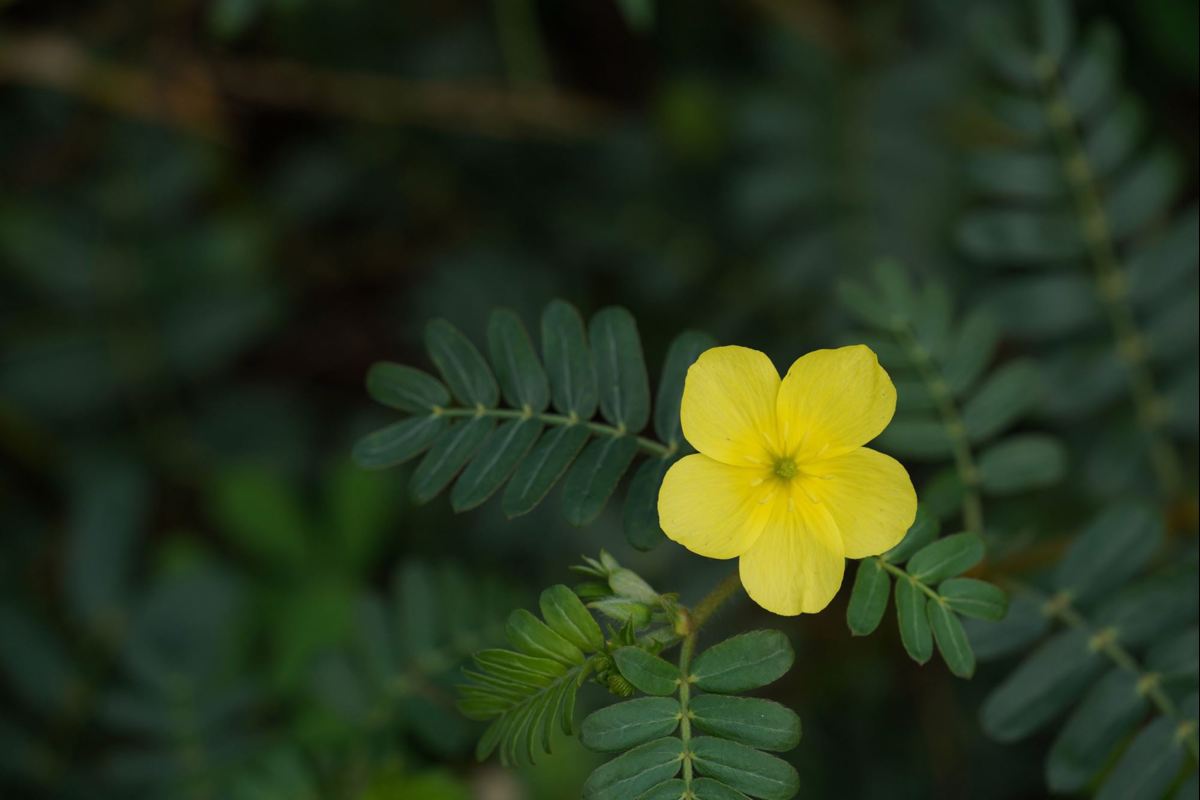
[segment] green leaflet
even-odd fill
[[[64,592],[70,612],[99,637],[110,635],[108,627],[126,613],[132,600],[132,575],[136,547],[146,526],[149,488],[148,477],[142,467],[127,458],[88,454],[71,462],[71,489],[64,557]],[[243,487],[244,510],[257,517],[260,510],[246,495]]]
[[[951,392],[960,395],[971,389],[984,373],[993,356],[998,343],[999,332],[991,316],[985,312],[977,309],[966,316],[958,330],[957,335],[951,343],[943,367],[944,377]]]
[[[998,198],[1029,201],[1061,199],[1068,195],[1069,187],[1065,180],[1058,160],[1051,155],[1001,149],[973,154],[966,162],[966,174],[972,188],[984,195]]]
[[[380,469],[399,465],[419,455],[428,449],[448,425],[448,419],[432,415],[412,418],[393,424],[360,439],[353,448],[353,458],[359,466],[369,469]]]
[[[659,490],[667,470],[671,463],[665,459],[652,459],[645,460],[635,473],[630,483],[623,513],[623,528],[627,541],[636,549],[647,551],[652,549],[665,540],[665,536],[660,527],[657,506]]]
[[[1133,166],[1119,174],[1106,199],[1105,210],[1110,222],[1112,235],[1119,240],[1124,240],[1139,233],[1155,220],[1165,216],[1181,184],[1181,170],[1178,160],[1168,151],[1161,147],[1137,158]]]
[[[935,643],[945,662],[954,675],[967,679],[973,676],[976,662],[965,632],[959,619],[947,605],[939,601],[930,600],[926,605],[926,610]]]
[[[1097,800],[1154,800],[1161,797],[1174,782],[1187,756],[1182,742],[1176,731],[1177,723],[1172,719],[1160,716],[1143,729],[1124,752],[1096,795]]]
[[[506,627],[506,637],[511,644],[523,652],[534,656],[552,659],[569,666],[583,664],[584,656],[581,648],[562,635],[562,631],[569,630],[558,624],[552,628],[525,609],[517,609],[510,614]]]
[[[583,788],[583,800],[627,800],[640,794],[677,774],[682,767],[683,747],[680,739],[673,737],[664,737],[635,748],[599,767],[589,776]]]
[[[1016,277],[998,286],[985,301],[985,309],[995,317],[1006,333],[1016,338],[1035,342],[1058,339],[1085,330],[1101,318],[1102,309],[1090,279],[1086,275],[1051,273]]]
[[[1200,629],[1195,626],[1157,644],[1146,654],[1146,667],[1160,675],[1164,685],[1169,689],[1194,685],[1200,675]]]
[[[297,491],[281,476],[259,469],[245,467],[225,471],[213,482],[209,501],[224,536],[237,549],[263,565],[300,571],[304,571],[310,555],[311,535],[306,532],[311,523]],[[110,486],[110,490],[119,490],[120,486]]]
[[[891,578],[877,558],[870,558],[862,560],[859,565],[847,610],[847,623],[853,635],[858,636],[869,635],[878,627],[886,610],[891,586]]]
[[[692,760],[697,771],[748,795],[765,800],[790,800],[799,790],[799,777],[795,769],[788,763],[776,757],[738,743],[710,736],[700,736],[691,741]]]
[[[1180,288],[1180,284],[1195,271],[1200,248],[1197,243],[1200,238],[1200,209],[1194,204],[1183,212],[1163,235],[1149,245],[1135,252],[1128,264],[1130,298],[1136,303],[1149,307],[1161,301],[1167,293]]]
[[[600,709],[584,719],[580,729],[581,742],[588,748],[600,752],[618,752],[672,734],[679,725],[680,707],[678,700],[670,697],[647,697],[622,702]]]
[[[693,793],[696,800],[746,800],[746,795],[713,779],[701,777],[693,781]]]
[[[1075,792],[1083,789],[1095,774],[1101,770],[1115,748],[1145,716],[1148,701],[1138,689],[1136,675],[1121,669],[1113,669],[1095,684],[1067,720],[1051,748],[1046,766],[1047,785],[1055,792]]]
[[[565,515],[571,524],[584,525],[592,521],[600,514],[621,478],[630,465],[637,452],[637,441],[631,436],[614,437],[602,436],[592,441],[584,450],[569,471],[563,485],[563,502]]]
[[[589,420],[595,411],[598,399],[592,353],[587,344],[582,318],[574,307],[562,300],[553,300],[544,310],[541,323],[543,357],[551,388],[554,408],[562,414],[572,415],[581,420]]]
[[[882,556],[887,561],[894,564],[901,564],[908,560],[913,554],[935,540],[940,532],[940,521],[923,504],[918,506],[917,514],[912,525],[901,542]]]
[[[764,686],[784,675],[794,662],[794,651],[787,637],[779,631],[763,630],[739,634],[707,649],[692,662],[689,679],[699,688],[707,692],[736,693]]]
[[[527,456],[521,461],[506,488],[503,498],[504,513],[511,518],[527,513],[539,503],[564,473],[588,440],[590,433],[583,424],[551,428],[544,433]]]
[[[456,511],[463,511],[481,505],[501,486],[537,439],[542,430],[542,424],[534,418],[507,421],[491,432],[453,487],[450,498],[452,508]]]
[[[650,413],[650,396],[648,379],[636,323],[629,311],[619,307],[611,307],[600,310],[592,318],[589,325],[589,337],[592,348],[601,410],[604,417],[621,431],[637,434],[647,425]]]
[[[665,696],[674,694],[680,685],[680,673],[676,666],[638,647],[627,646],[617,649],[613,654],[613,658],[622,675],[636,688],[647,694]]]
[[[907,457],[914,460],[942,460],[951,457],[953,450],[953,443],[944,425],[939,421],[917,417],[895,418],[877,440],[880,449],[899,456]]]
[[[450,395],[444,385],[423,371],[403,365],[386,362],[373,364],[367,375],[366,384],[368,393],[374,400],[392,408],[417,414],[427,414],[450,403]]]
[[[696,800],[748,800],[746,795],[710,778],[697,778],[692,781],[691,794],[687,794],[686,784],[681,779],[674,779],[660,784],[637,798],[637,800],[688,800],[692,798]]]
[[[495,425],[495,421],[488,417],[476,417],[452,426],[440,434],[413,473],[410,483],[410,490],[415,501],[419,503],[429,502],[448,485],[485,440]]]
[[[1100,630],[1111,629],[1122,646],[1137,648],[1154,641],[1160,637],[1172,634],[1189,624],[1194,624],[1200,612],[1200,577],[1195,570],[1183,570],[1143,579],[1129,585],[1097,607],[1094,613],[1094,623]]]
[[[683,800],[687,794],[686,784],[678,778],[665,781],[653,787],[642,794],[637,796],[637,800]]]
[[[601,629],[577,595],[569,587],[560,584],[548,588],[543,591],[539,599],[539,608],[548,626],[577,647],[589,651],[597,651],[603,648],[605,641]]]
[[[1066,471],[1066,450],[1058,440],[1042,434],[1027,434],[1014,436],[989,447],[980,455],[978,467],[981,486],[985,493],[1000,496],[1050,486],[1061,480]]]
[[[951,578],[940,583],[937,588],[937,592],[956,613],[969,617],[993,621],[1003,619],[1008,611],[1008,599],[1006,593],[998,587],[984,581],[968,578]]]
[[[1054,214],[1029,212],[1022,210],[989,210],[974,211],[964,218],[957,232],[958,244],[968,256],[990,265],[1013,264],[1028,265],[1046,262],[1065,261],[1082,258],[1086,253],[1082,237],[1071,215],[1067,213]]]
[[[1031,361],[1013,361],[1002,366],[990,375],[964,406],[962,411],[963,423],[970,439],[974,442],[982,441],[1002,432],[1035,407],[1040,399],[1041,384],[1038,370]]]
[[[899,629],[903,645],[911,658],[921,664],[927,662],[932,654],[932,633],[925,609],[927,598],[916,581],[900,579],[895,582],[895,596]]]
[[[1055,572],[1055,586],[1062,591],[1069,591],[1076,602],[1085,604],[1091,599],[1103,596],[1112,589],[1121,585],[1140,572],[1158,548],[1163,536],[1162,521],[1148,509],[1137,505],[1123,505],[1112,507],[1099,514],[1075,540]]]
[[[680,409],[685,379],[688,369],[704,351],[716,346],[716,341],[709,335],[698,331],[690,330],[682,333],[674,339],[669,347],[660,378],[655,403],[654,427],[658,438],[669,446],[679,447],[683,442],[680,420]]]
[[[499,397],[498,387],[490,369],[477,349],[459,330],[445,320],[437,319],[427,324],[425,332],[425,344],[431,357],[455,398],[468,407],[479,405],[490,408],[497,404]]]
[[[967,629],[973,648],[980,659],[989,660],[1019,652],[1039,639],[1050,628],[1050,619],[1042,612],[1040,603],[1026,595],[1017,595],[1012,600],[1003,619],[997,622],[979,623],[968,622]]]
[[[549,403],[550,393],[548,380],[523,324],[515,313],[506,309],[499,309],[492,312],[487,331],[487,339],[490,357],[506,402],[514,408],[538,412],[544,411]]]
[[[1074,21],[1069,4],[1063,0],[1042,0],[1032,4],[1037,42],[1041,55],[1057,66],[1061,64],[1069,51],[1074,37]]]
[[[801,736],[800,717],[791,709],[769,700],[708,694],[703,694],[690,699],[689,709],[694,725],[701,731],[759,749],[780,752],[790,750],[798,744]]]
[[[943,579],[961,574],[977,564],[982,560],[985,550],[982,539],[974,533],[960,533],[944,537],[922,548],[908,561],[907,570],[915,579],[928,584],[935,583]]]
[[[1073,629],[1055,635],[1036,650],[986,699],[981,711],[981,718],[985,731],[1000,741],[1015,741],[1037,730],[1077,699],[1105,666],[1105,658],[1089,645],[1090,635],[1087,631]]]

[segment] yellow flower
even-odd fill
[[[666,474],[657,500],[661,524],[668,537],[701,556],[718,559],[739,558],[739,574],[747,592],[761,607],[781,615],[820,612],[842,585],[845,558],[862,558],[886,552],[902,539],[916,514],[916,494],[905,468],[893,458],[863,446],[884,430],[895,412],[896,388],[870,348],[861,345],[811,352],[795,361],[782,382],[770,359],[760,351],[734,346],[713,348],[703,353],[687,373],[680,418],[685,438],[700,452],[677,461]]]

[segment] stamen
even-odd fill
[[[785,480],[789,480],[796,476],[799,471],[799,468],[793,459],[787,457],[777,460],[774,466],[774,474],[778,477]]]

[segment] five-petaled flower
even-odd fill
[[[658,503],[661,525],[668,536],[697,554],[716,559],[739,558],[739,575],[749,596],[767,610],[784,615],[820,612],[842,585],[845,558],[862,558],[886,552],[900,541],[916,517],[916,494],[906,469],[894,459],[863,446],[884,430],[894,414],[897,391],[871,349],[861,345],[812,352],[797,359],[782,381],[769,358],[759,351],[731,345],[705,351],[687,372],[680,417],[685,438],[700,452],[682,458],[669,469],[661,488]]]

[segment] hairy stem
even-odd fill
[[[1200,744],[1198,740],[1196,727],[1183,717],[1176,705],[1162,689],[1159,675],[1144,669],[1133,654],[1120,643],[1113,628],[1098,629],[1084,617],[1082,613],[1072,605],[1070,594],[1062,592],[1050,597],[1031,587],[1022,584],[1008,583],[1012,591],[1028,595],[1040,602],[1043,614],[1067,627],[1088,632],[1091,636],[1091,644],[1118,667],[1136,676],[1138,687],[1153,704],[1161,714],[1177,722],[1184,741],[1193,761],[1200,762]]]
[[[1117,355],[1124,365],[1138,424],[1146,438],[1154,471],[1161,490],[1168,497],[1173,497],[1181,487],[1180,461],[1177,452],[1163,429],[1165,402],[1157,392],[1147,356],[1144,337],[1140,334],[1126,289],[1125,273],[1119,259],[1097,181],[1080,138],[1078,124],[1065,97],[1057,67],[1048,59],[1041,66],[1043,102],[1047,119],[1057,144],[1067,182],[1074,198],[1080,225],[1091,260],[1096,287],[1115,339]]]
[[[735,570],[716,585],[694,608],[691,612],[685,612],[685,624],[686,634],[680,650],[678,664],[681,680],[679,691],[679,699],[681,712],[680,733],[684,753],[683,768],[683,781],[687,790],[691,790],[694,773],[689,747],[692,732],[689,708],[691,682],[689,672],[699,630],[718,608],[731,598],[741,586],[740,574]]]
[[[934,401],[943,425],[950,437],[956,468],[963,486],[963,518],[966,529],[981,536],[985,533],[982,501],[979,489],[979,474],[960,413],[948,385],[937,366],[932,353],[922,344],[909,325],[905,325],[894,332],[896,337],[917,369],[923,384]]]
[[[488,417],[498,419],[535,419],[548,426],[560,426],[583,425],[594,434],[616,438],[630,434],[622,428],[596,422],[584,421],[572,416],[549,413],[537,413],[530,410],[511,409],[475,408],[463,408],[437,408],[434,414],[447,417]],[[636,440],[639,449],[648,454],[662,458],[668,458],[676,452],[677,445],[668,445],[645,436],[637,436]]]

